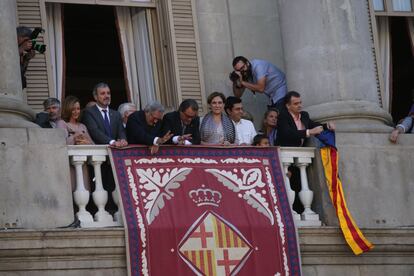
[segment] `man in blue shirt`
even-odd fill
[[[271,99],[271,107],[282,108],[283,106],[283,99],[287,92],[287,87],[285,75],[280,69],[268,61],[255,59],[251,61],[242,56],[238,56],[233,59],[232,65],[234,69],[234,72],[230,74],[230,78],[233,82],[233,92],[236,97],[241,97],[246,87],[254,93],[256,92],[265,94]]]

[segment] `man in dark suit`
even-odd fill
[[[56,124],[59,119],[60,121],[60,102],[58,99],[54,98],[48,98],[43,102],[44,112],[43,112],[36,114],[36,118],[34,122],[43,128],[56,128]]]
[[[298,147],[303,146],[306,138],[320,134],[325,129],[329,129],[334,130],[334,124],[330,122],[326,124],[322,124],[311,120],[308,113],[302,110],[302,102],[299,92],[291,91],[286,94],[284,101],[286,108],[280,112],[277,124],[277,133],[276,144],[280,146],[285,146]]]
[[[310,120],[308,112],[302,111],[302,102],[299,92],[291,91],[286,94],[284,100],[285,106],[279,113],[277,124],[277,128],[276,145],[291,147],[299,147],[304,145],[304,142],[308,137],[318,135],[325,129],[330,129],[334,130],[334,126],[333,123],[323,124]],[[295,199],[293,204],[293,208],[297,213],[302,213],[304,209],[302,204],[299,199],[299,193],[301,190],[301,184],[300,173],[297,167],[291,166],[289,169],[291,189],[295,191]]]
[[[122,119],[119,112],[108,108],[111,101],[111,94],[109,86],[105,83],[98,83],[93,90],[93,96],[96,102],[96,105],[85,109],[82,116],[82,121],[86,126],[90,135],[96,144],[109,144],[118,147],[123,147],[128,145],[124,128],[122,124]]]
[[[154,102],[145,106],[144,110],[137,111],[131,114],[128,118],[126,129],[128,143],[132,144],[136,144],[147,145],[151,146],[151,152],[155,153],[157,149],[157,146],[166,143],[171,137],[170,131],[163,136],[161,130],[162,123],[161,123],[164,111],[164,107],[158,102]]]
[[[86,126],[91,137],[96,144],[108,144],[120,148],[128,145],[120,113],[109,108],[111,100],[111,92],[107,83],[97,83],[93,90],[93,96],[96,104],[85,109],[82,115],[82,121]],[[108,202],[106,206],[106,210],[113,214],[117,208],[110,193],[115,189],[115,183],[111,166],[109,161],[102,163],[101,170],[102,179],[105,190],[109,192]]]
[[[178,111],[174,111],[169,113],[164,116],[163,120],[162,129],[162,133],[166,133],[170,130],[173,135],[173,137],[166,142],[170,144],[193,145],[199,145],[201,140],[200,136],[198,111],[199,107],[196,101],[192,99],[185,99],[180,105]]]

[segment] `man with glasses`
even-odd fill
[[[198,115],[198,111],[199,107],[196,101],[192,99],[185,99],[180,105],[178,111],[174,111],[169,113],[164,116],[162,129],[162,133],[166,133],[169,131],[173,134],[172,138],[168,140],[168,144],[192,145],[192,144],[196,145],[200,144],[199,119]]]
[[[270,98],[271,102],[270,107],[283,108],[283,99],[287,92],[287,87],[285,75],[280,69],[268,61],[256,59],[250,61],[246,58],[242,56],[238,56],[233,59],[232,65],[234,70],[230,75],[230,78],[233,83],[233,92],[235,96],[240,98],[243,94],[246,88],[255,93],[257,92],[266,94]]]
[[[165,135],[161,135],[161,130],[163,114],[165,109],[160,103],[156,102],[151,103],[146,105],[144,110],[137,111],[131,114],[128,118],[126,127],[127,139],[129,144],[137,144],[153,146],[155,147],[151,147],[151,152],[154,153],[157,151],[157,146],[166,143],[173,135],[169,132],[165,133]]]

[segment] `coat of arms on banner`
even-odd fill
[[[287,197],[285,191],[278,153],[274,148],[205,148],[163,147],[156,156],[150,156],[146,148],[137,147],[120,150],[111,148],[111,160],[116,173],[121,196],[127,234],[129,275],[300,275],[300,261],[295,229]]]

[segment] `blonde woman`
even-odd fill
[[[62,104],[61,120],[57,122],[57,128],[61,128],[65,130],[66,134],[66,145],[90,145],[94,144],[91,138],[85,125],[79,122],[81,113],[80,108],[80,103],[79,99],[73,96],[69,96],[65,98]],[[84,184],[86,189],[90,190],[89,176],[88,171],[86,164],[84,164],[82,170],[83,168]],[[71,166],[71,178],[72,190],[76,189],[75,188],[75,176],[76,176],[75,172],[74,167]]]
[[[62,107],[61,117],[63,121],[59,121],[57,125],[58,128],[63,128],[66,132],[66,141],[67,145],[89,145],[94,144],[91,138],[85,125],[80,122],[80,116],[81,112],[80,107],[80,103],[79,99],[73,96],[67,96],[63,102]]]

